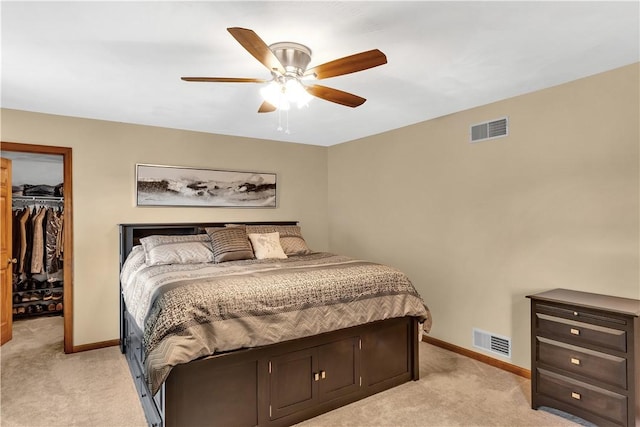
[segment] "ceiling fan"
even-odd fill
[[[285,110],[293,103],[304,106],[313,96],[332,102],[350,107],[356,107],[363,104],[366,99],[356,95],[336,89],[314,84],[306,84],[307,80],[329,78],[369,69],[387,63],[387,58],[380,50],[374,49],[334,60],[306,70],[307,66],[311,60],[311,51],[307,46],[292,42],[278,42],[268,46],[253,30],[237,27],[227,28],[227,30],[242,46],[271,72],[273,79],[213,77],[181,77],[183,81],[198,82],[246,83],[270,83],[261,90],[264,101],[257,112],[261,113],[272,112],[279,108]]]

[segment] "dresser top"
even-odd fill
[[[528,296],[526,297],[535,300],[569,304],[582,307],[609,311],[637,317],[640,316],[640,300],[611,296],[565,289],[556,289]]]

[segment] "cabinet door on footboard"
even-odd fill
[[[317,366],[317,359],[315,355],[315,348],[310,348],[270,358],[269,365],[269,380],[270,400],[269,415],[271,420],[279,418],[307,409],[315,404],[317,389],[316,381],[319,376]]]
[[[319,389],[319,400],[324,402],[354,393],[359,391],[361,381],[360,372],[360,341],[359,336],[347,339],[338,341],[318,347],[318,355],[320,379],[318,383]]]

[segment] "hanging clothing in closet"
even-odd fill
[[[62,209],[35,205],[13,210],[13,217],[13,254],[17,261],[15,272],[20,273],[43,274],[52,274],[58,272],[62,265],[62,241],[64,217]]]
[[[58,272],[61,268],[62,264],[63,232],[63,221],[64,215],[62,211],[56,211],[50,208],[47,212],[47,217],[45,222],[44,235],[44,250],[45,268],[46,272],[50,274]]]
[[[15,266],[13,281],[14,303],[14,315],[28,315],[55,312],[62,312],[62,282],[64,217],[61,200],[40,200],[34,200],[15,199],[13,209],[13,254],[17,262]],[[49,205],[59,205],[54,207]]]

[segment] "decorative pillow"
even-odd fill
[[[255,258],[245,230],[241,227],[235,227],[231,228],[207,228],[206,230],[211,239],[215,263],[219,263],[227,261],[250,259]]]
[[[279,225],[246,225],[246,230],[248,234],[255,233],[260,234],[278,232],[280,237],[280,243],[285,254],[290,255],[308,254],[312,252],[307,245],[302,235],[300,226],[295,225],[291,226]]]
[[[283,259],[287,258],[280,243],[280,239],[278,231],[271,233],[260,234],[252,233],[248,234],[249,239],[253,248],[254,253],[257,259]]]
[[[214,258],[210,243],[210,237],[206,234],[197,234],[195,235],[177,235],[173,236],[165,235],[156,235],[150,236],[140,239],[140,243],[144,249],[147,265],[185,264],[204,263],[213,262]]]

